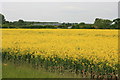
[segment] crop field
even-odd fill
[[[92,78],[113,78],[118,77],[118,65],[119,67],[118,60],[118,39],[119,35],[118,34],[118,30],[114,30],[88,29],[2,29],[2,57],[3,61],[10,61],[14,63],[15,64],[23,63],[27,63],[31,64],[34,68],[45,68],[47,71],[52,72],[58,71],[59,73],[64,74],[65,71],[79,75],[79,74],[84,78],[85,78],[89,76]]]

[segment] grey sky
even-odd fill
[[[7,20],[12,21],[16,20],[21,19],[29,21],[50,21],[67,22],[82,22],[91,23],[93,22],[95,18],[97,18],[112,19],[110,20],[117,18],[118,16],[118,3],[116,2],[3,2],[2,5],[2,12],[5,16]]]

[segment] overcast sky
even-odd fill
[[[15,21],[16,20],[21,19],[29,21],[50,21],[67,22],[80,22],[93,23],[95,18],[97,18],[112,19],[110,20],[117,18],[118,16],[118,3],[116,2],[2,2],[2,14],[4,14],[7,20],[11,21]]]

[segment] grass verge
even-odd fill
[[[49,72],[44,69],[34,69],[31,65],[27,64],[21,65],[16,65],[10,62],[6,62],[8,63],[3,63],[2,66],[2,78],[79,78],[81,77],[74,74],[70,73],[61,74],[57,72]]]

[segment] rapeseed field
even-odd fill
[[[114,77],[118,76],[118,65],[119,67],[118,58],[118,39],[119,35],[118,34],[118,30],[114,30],[90,29],[2,29],[2,53],[3,61],[6,60],[12,61],[16,63],[25,62],[32,64],[35,67],[44,67],[46,70],[51,71],[58,71],[62,73],[66,71],[73,72],[76,74],[82,74],[83,78],[89,75],[94,78],[99,78],[103,77],[105,78],[110,77]]]

